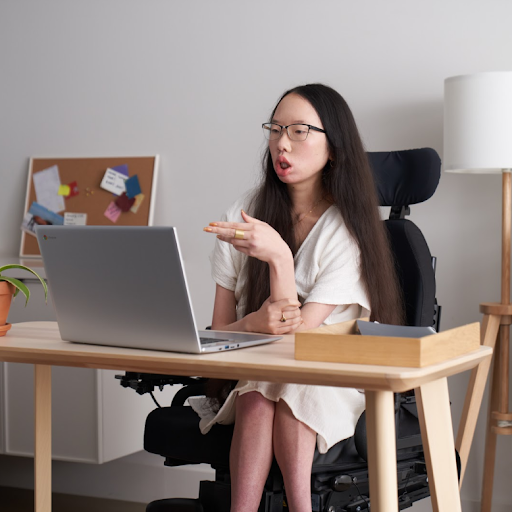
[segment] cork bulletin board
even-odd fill
[[[37,214],[37,223],[59,224],[65,217],[65,224],[110,225],[151,226],[153,221],[158,161],[158,155],[143,157],[95,157],[73,158],[30,158],[20,252],[20,257],[41,257],[37,240],[28,227],[28,219],[32,219]],[[136,183],[139,194],[132,199],[128,199],[128,184],[123,198],[129,203],[122,210],[118,207],[120,195],[104,188],[107,170],[112,174],[112,169],[124,173],[126,179],[137,177],[129,182]],[[41,210],[49,215],[41,214],[43,221],[39,216],[39,203],[45,204]],[[121,178],[120,183],[129,183]]]

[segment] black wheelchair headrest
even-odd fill
[[[434,149],[428,148],[385,152],[367,152],[371,167],[373,171],[381,206],[401,207],[422,202],[430,198],[434,193],[438,185],[440,177],[441,163],[440,157]]]

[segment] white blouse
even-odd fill
[[[349,233],[336,206],[332,205],[324,213],[316,223],[300,247],[294,259],[295,265],[295,276],[298,296],[301,303],[315,302],[337,306],[325,321],[324,326],[369,315],[370,304],[361,279],[359,264],[359,248]],[[247,280],[242,268],[248,256],[238,251],[230,244],[217,239],[213,252],[210,258],[213,280],[222,287],[235,292],[235,298],[237,302],[237,320],[244,316],[245,305],[241,294]],[[249,213],[250,195],[247,195],[232,205],[222,217],[221,221],[236,222],[244,222],[241,216],[241,209]]]

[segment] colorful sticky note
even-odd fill
[[[114,223],[116,223],[118,219],[122,212],[120,208],[112,201],[109,205],[104,213],[105,216]]]
[[[136,214],[141,204],[144,199],[144,194],[139,194],[135,196],[135,201],[133,205],[130,210],[132,212]]]
[[[69,186],[67,185],[60,185],[58,189],[58,195],[63,196],[67,196],[70,194],[71,190]]]
[[[120,173],[112,169],[108,168],[106,171],[101,183],[100,186],[102,188],[117,195],[121,195],[125,190],[125,181],[127,177]]]
[[[127,194],[128,198],[132,198],[136,196],[141,193],[141,190],[137,174],[125,180],[126,196]]]
[[[65,199],[69,199],[70,198],[78,195],[79,194],[79,190],[78,185],[76,181],[75,181],[68,184],[70,190],[69,194],[65,197]]]
[[[135,198],[130,198],[125,194],[127,193],[124,193],[116,199],[115,204],[119,207],[122,212],[128,212],[135,202]]]

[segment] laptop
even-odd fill
[[[241,348],[272,342],[282,337],[259,334],[206,330],[197,330],[175,227],[89,226],[37,226],[36,231],[61,337],[65,341],[93,344],[200,354]]]

